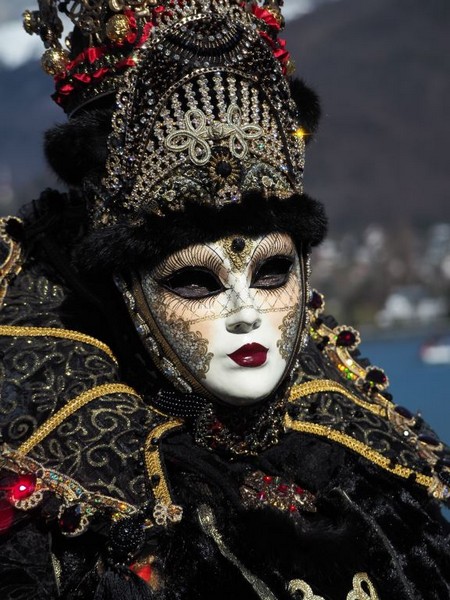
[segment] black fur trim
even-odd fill
[[[107,139],[111,130],[112,109],[94,109],[78,115],[65,124],[59,124],[45,133],[44,150],[48,163],[58,176],[68,185],[78,187],[87,178],[96,180],[103,175],[107,156]]]
[[[298,249],[304,252],[321,242],[326,232],[327,224],[325,213],[322,204],[305,195],[293,195],[289,200],[266,199],[260,194],[254,193],[246,196],[241,204],[224,206],[221,210],[193,204],[187,205],[184,211],[161,217],[142,215],[142,225],[131,225],[124,222],[92,233],[81,243],[76,253],[79,266],[86,271],[108,271],[127,270],[132,266],[144,265],[151,268],[168,255],[187,246],[197,243],[211,242],[223,237],[237,234],[251,236],[258,236],[277,231],[290,233]]]
[[[302,127],[307,132],[306,142],[310,141],[312,137],[317,131],[321,115],[321,109],[319,97],[311,88],[306,85],[304,81],[298,78],[290,79],[290,86],[291,94],[297,106]]]

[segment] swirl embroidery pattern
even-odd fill
[[[171,133],[167,137],[165,141],[166,148],[173,152],[180,152],[188,150],[190,160],[199,167],[208,163],[212,156],[210,140],[219,141],[229,139],[229,149],[232,155],[241,160],[248,155],[248,146],[247,141],[258,139],[264,134],[261,126],[242,123],[242,111],[237,105],[231,104],[226,113],[227,122],[214,121],[210,125],[205,113],[199,109],[191,109],[185,114],[184,121],[185,128]]]

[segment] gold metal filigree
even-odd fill
[[[225,253],[227,257],[236,271],[241,271],[249,260],[256,246],[256,241],[247,237],[238,237],[234,236],[223,239],[220,243],[223,247]]]
[[[232,103],[228,108],[226,115],[227,122],[213,121],[210,125],[206,114],[199,108],[188,110],[184,116],[184,128],[173,132],[168,135],[164,144],[167,150],[174,152],[188,151],[189,158],[195,165],[202,166],[207,164],[210,160],[212,155],[210,142],[218,143],[228,140],[228,147],[232,156],[242,160],[247,156],[249,148],[247,142],[262,137],[264,133],[262,128],[258,125],[243,122],[243,117],[240,107]]]
[[[292,353],[299,325],[300,316],[297,305],[293,309],[286,314],[279,328],[281,332],[281,338],[276,344],[282,358],[286,361],[288,361]]]

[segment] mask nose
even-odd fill
[[[245,334],[257,329],[261,326],[261,319],[259,313],[253,308],[248,307],[240,310],[226,319],[226,328],[228,332],[236,334]]]

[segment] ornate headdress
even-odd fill
[[[163,217],[194,205],[216,209],[239,203],[244,195],[256,193],[266,199],[275,198],[281,202],[302,194],[305,143],[303,126],[311,116],[294,102],[288,78],[291,68],[284,41],[277,37],[283,25],[279,1],[198,0],[74,0],[63,2],[40,0],[40,12],[25,12],[26,31],[39,32],[48,47],[43,57],[43,67],[55,76],[56,90],[55,99],[75,119],[97,105],[99,100],[114,92],[116,101],[106,163],[101,178],[87,177],[83,184],[89,201],[91,225],[94,230],[119,226],[139,227],[151,216]],[[57,10],[70,17],[76,26],[69,40],[71,54],[61,46],[62,25]],[[312,244],[322,237],[324,225],[321,215],[317,220],[318,227]]]

